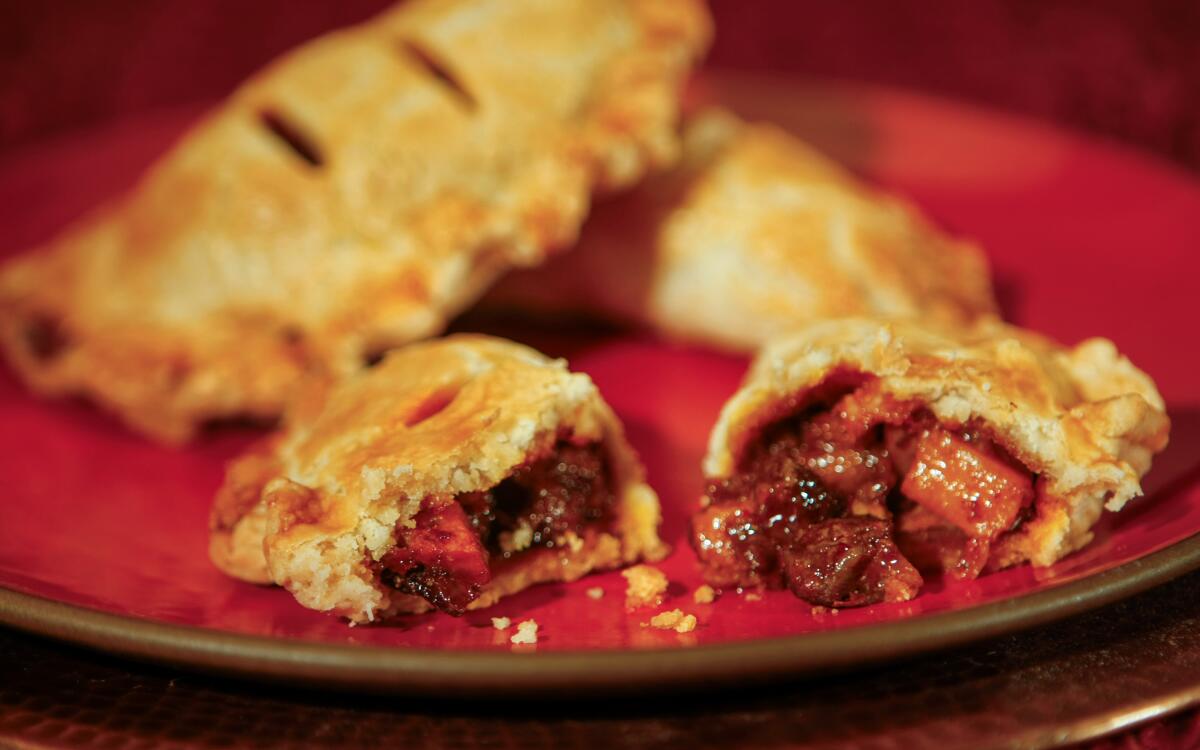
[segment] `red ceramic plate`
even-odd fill
[[[829,668],[942,646],[1054,619],[1124,596],[1200,565],[1200,458],[1200,349],[1195,334],[1196,247],[1200,247],[1200,187],[1187,176],[1147,157],[1029,122],[896,92],[711,75],[696,84],[694,99],[720,101],[752,117],[773,118],[820,145],[876,182],[904,193],[952,230],[981,240],[994,264],[1007,315],[1070,343],[1093,333],[1107,336],[1159,382],[1174,422],[1172,443],[1146,482],[1151,495],[1104,522],[1093,545],[1045,571],[1024,566],[963,583],[929,583],[915,601],[818,614],[787,592],[769,593],[757,601],[729,592],[712,605],[694,605],[689,593],[700,581],[683,530],[700,490],[699,463],[709,428],[743,373],[745,361],[626,334],[514,332],[592,376],[623,420],[665,505],[664,536],[676,549],[662,567],[674,583],[667,604],[696,614],[701,626],[686,636],[643,627],[653,612],[626,613],[620,574],[601,574],[570,585],[542,586],[460,619],[437,614],[409,618],[393,625],[356,628],[298,606],[284,591],[238,583],[219,574],[206,560],[206,516],[225,461],[255,436],[250,431],[214,433],[186,450],[151,445],[83,404],[39,401],[24,393],[10,373],[0,371],[0,478],[0,621],[125,653],[251,674],[381,688],[446,691],[643,685]],[[26,247],[127,184],[197,113],[188,110],[125,122],[9,156],[0,167],[0,207],[8,248]],[[514,653],[489,617],[535,618],[541,626],[536,653]],[[584,593],[597,585],[605,594],[597,601]]]

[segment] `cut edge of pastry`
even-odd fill
[[[313,534],[313,528],[281,529],[276,518],[299,511],[312,495],[282,479],[264,488],[266,516],[264,544],[269,548],[265,568],[270,580],[284,586],[306,607],[339,615],[356,622],[368,622],[401,614],[427,612],[435,606],[418,596],[401,593],[378,584],[379,572],[366,565],[331,569],[321,551],[327,545],[350,546],[367,555],[384,555],[395,542],[394,534],[382,534],[377,521],[371,518],[331,539],[323,531]],[[623,566],[637,561],[662,559],[669,549],[656,535],[660,517],[657,494],[640,478],[640,464],[608,435],[597,438],[610,457],[621,455],[613,464],[616,505],[611,526],[603,530],[585,529],[583,535],[565,534],[565,548],[524,550],[492,568],[492,577],[466,609],[482,609],[502,598],[539,583],[573,581],[589,573]],[[254,511],[235,526],[229,539],[236,541],[241,532],[252,542],[262,525]],[[395,522],[401,524],[416,517],[422,508],[421,501],[403,498]],[[504,471],[496,482],[483,482],[474,490],[483,491],[497,485],[517,468],[516,464]],[[535,437],[534,445],[554,439],[557,431]]]
[[[718,480],[734,476],[748,448],[768,427],[831,398],[820,391],[840,378],[851,385],[834,387],[834,397],[856,392],[862,382],[874,382],[887,397],[920,403],[948,431],[971,429],[991,440],[1032,475],[1038,486],[1032,515],[994,542],[987,564],[990,570],[1027,561],[1044,568],[1087,544],[1103,509],[1120,510],[1128,500],[1142,494],[1140,479],[1149,470],[1152,457],[1167,445],[1170,423],[1153,381],[1122,356],[1108,340],[1092,339],[1066,349],[1036,334],[990,320],[955,333],[903,321],[848,319],[816,323],[767,347],[755,361],[741,390],[725,405],[711,434],[703,466],[706,478]]]
[[[546,372],[553,385],[535,425],[520,420],[509,434],[488,437],[507,446],[502,453],[432,466],[435,476],[416,476],[400,464],[385,472],[362,471],[363,482],[336,488],[355,497],[308,486],[287,477],[279,452],[288,440],[302,442],[308,436],[302,427],[253,448],[232,464],[215,501],[210,524],[210,557],[216,566],[233,577],[256,583],[277,583],[288,589],[302,605],[362,622],[433,609],[429,601],[384,585],[380,579],[384,557],[397,545],[397,529],[411,525],[430,501],[458,503],[458,497],[493,489],[520,468],[556,455],[563,445],[599,446],[607,466],[608,488],[614,498],[611,517],[600,526],[585,526],[580,533],[566,532],[550,550],[512,541],[511,557],[489,560],[490,579],[466,608],[474,611],[536,583],[574,580],[590,572],[617,567],[640,560],[660,560],[670,549],[657,537],[661,514],[656,493],[644,481],[644,469],[625,439],[621,425],[585,374],[569,373],[562,361],[550,361],[526,347],[482,336],[458,335],[413,346],[390,355],[378,366],[386,367],[391,357],[419,358],[432,350],[469,350],[487,361],[513,357]],[[412,487],[426,488],[414,496]]]

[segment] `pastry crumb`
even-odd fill
[[[699,604],[707,604],[711,603],[715,600],[716,596],[715,590],[711,586],[704,584],[695,589],[693,593],[693,601]]]
[[[668,578],[659,570],[647,565],[636,565],[622,572],[622,576],[627,580],[626,599],[626,606],[631,609],[649,606],[656,606],[662,602],[662,596],[668,588]]]
[[[761,601],[763,597],[760,593],[754,592],[749,592],[744,595],[744,600],[751,602]]]
[[[538,641],[538,625],[534,619],[522,621],[518,624],[516,633],[510,638],[510,642],[514,644],[536,644]]]
[[[511,625],[511,619],[507,617],[492,617],[491,620],[493,627],[497,630],[503,630],[508,629]]]
[[[693,631],[697,624],[697,618],[692,614],[685,614],[680,608],[669,611],[664,611],[652,617],[649,624],[653,627],[664,630],[673,630],[678,633],[687,633]]]
[[[586,594],[590,599],[597,600],[603,598],[604,594],[603,588],[599,587],[592,587],[586,590]]]
[[[503,550],[507,552],[515,552],[522,551],[529,548],[532,544],[533,538],[533,531],[528,525],[522,524],[512,531],[505,534],[500,534],[500,545]]]
[[[823,614],[828,611],[825,607],[817,605],[811,608],[811,614],[815,616]]]

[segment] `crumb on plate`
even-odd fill
[[[511,643],[516,644],[536,644],[538,640],[538,625],[535,620],[530,619],[520,622],[517,627],[517,631],[510,639]]]
[[[646,565],[636,565],[622,572],[622,576],[627,580],[626,597],[626,606],[631,609],[648,606],[656,606],[662,602],[662,596],[668,588],[668,579],[660,570]]]
[[[664,630],[673,630],[678,633],[688,633],[694,630],[697,624],[697,618],[692,614],[685,614],[680,608],[669,611],[664,611],[651,618],[650,623],[652,627]]]
[[[507,617],[492,617],[491,620],[493,627],[497,630],[505,630],[511,626],[511,619]]]
[[[693,601],[699,604],[707,604],[711,603],[715,600],[716,596],[715,590],[711,586],[704,584],[695,589],[693,593]]]
[[[756,592],[749,592],[744,595],[744,600],[751,602],[759,601],[763,598],[761,594]]]
[[[597,600],[603,598],[604,594],[604,589],[600,587],[591,587],[586,590],[586,594],[590,599]]]

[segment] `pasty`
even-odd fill
[[[566,311],[604,316],[651,327],[666,336],[737,351],[751,351],[795,326],[823,318],[858,315],[919,318],[960,325],[997,311],[985,256],[973,244],[944,235],[901,199],[867,186],[807,144],[773,125],[741,123],[727,114],[706,111],[689,121],[684,132],[684,158],[676,169],[654,177],[628,194],[601,201],[585,225],[578,248],[536,269],[516,272],[501,282],[487,302],[490,307]]]
[[[42,395],[80,394],[96,401],[142,432],[167,441],[185,440],[202,422],[229,417],[274,418],[302,372],[319,369],[342,375],[386,348],[435,334],[507,268],[539,264],[548,252],[572,244],[594,191],[625,187],[677,157],[676,100],[685,74],[707,44],[710,22],[701,0],[413,0],[356,27],[328,34],[278,59],[248,81],[152,166],[132,192],[65,231],[45,248],[11,262],[0,273],[0,344],[23,379]]]
[[[406,346],[387,355],[378,365],[332,385],[318,381],[300,389],[282,432],[232,465],[212,514],[211,557],[222,570],[246,580],[282,584],[302,605],[362,622],[436,608],[456,615],[540,582],[574,580],[591,571],[663,556],[667,550],[658,537],[659,505],[617,419],[586,375],[568,372],[562,360],[553,361],[524,346],[482,335],[460,335]]]
[[[1068,349],[1021,329],[993,322],[948,332],[910,322],[847,319],[818,323],[768,346],[758,357],[739,392],[726,404],[712,433],[704,465],[708,483],[702,509],[694,516],[692,541],[709,582],[721,586],[786,586],[802,599],[823,606],[849,606],[910,599],[922,584],[922,573],[939,572],[960,580],[1026,561],[1044,567],[1086,544],[1103,509],[1117,511],[1141,492],[1139,481],[1167,442],[1169,423],[1154,383],[1103,339],[1092,339]]]

